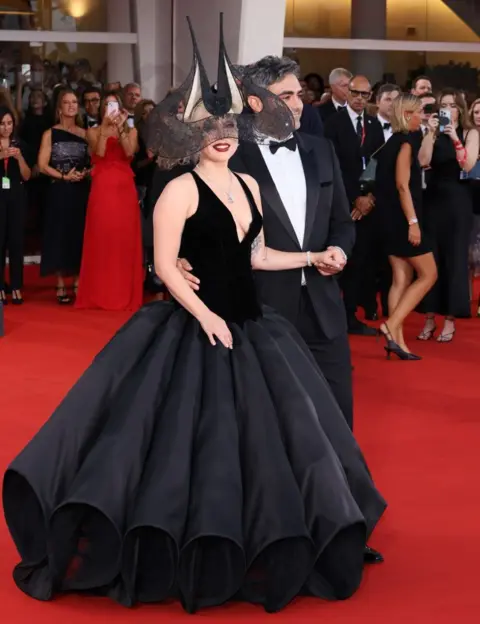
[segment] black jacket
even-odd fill
[[[237,152],[229,163],[233,171],[250,174],[259,184],[262,197],[265,239],[268,247],[284,251],[297,252],[302,250],[323,251],[329,246],[340,246],[348,256],[354,246],[355,232],[337,158],[332,145],[328,140],[297,132],[298,145],[305,173],[307,189],[307,205],[304,244],[300,246],[293,227],[258,146],[247,143],[241,143]],[[337,278],[321,276],[315,268],[305,268],[307,287],[321,328],[326,337],[331,339],[346,331],[345,313]],[[301,269],[284,271],[256,271],[256,279],[260,300],[275,309],[294,324],[297,320],[301,291]]]
[[[377,118],[365,114],[364,119],[365,138],[362,147],[347,109],[343,109],[329,118],[325,126],[325,136],[332,141],[339,161],[348,198],[351,204],[362,194],[359,179],[363,170],[364,159],[367,166],[373,153],[379,149],[384,143],[384,135],[382,127]]]

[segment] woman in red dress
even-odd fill
[[[76,307],[80,309],[127,310],[135,311],[142,305],[143,291],[142,245],[140,213],[133,174],[130,163],[138,147],[137,130],[128,128],[127,115],[117,94],[107,94],[101,108],[102,121],[100,127],[88,129],[87,136],[93,160],[92,185],[87,211],[84,243]]]

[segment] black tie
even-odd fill
[[[291,137],[291,138],[283,142],[271,142],[270,145],[270,150],[272,154],[275,154],[280,148],[284,147],[292,151],[295,151],[297,146],[297,142],[295,138],[296,137]]]
[[[389,130],[391,128],[391,124],[387,122],[383,123],[383,129],[385,130]]]
[[[357,119],[356,128],[356,133],[359,140],[362,145],[363,141],[363,130],[362,117],[358,115]]]

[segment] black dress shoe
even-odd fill
[[[377,332],[376,329],[372,328],[358,320],[355,316],[354,318],[348,320],[348,333],[352,335],[369,336],[377,336]]]
[[[384,562],[384,558],[382,554],[374,549],[367,545],[366,544],[364,552],[364,559],[365,563],[370,564],[376,564]]]

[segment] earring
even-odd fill
[[[406,117],[406,121],[408,122],[412,119],[410,117]]]

